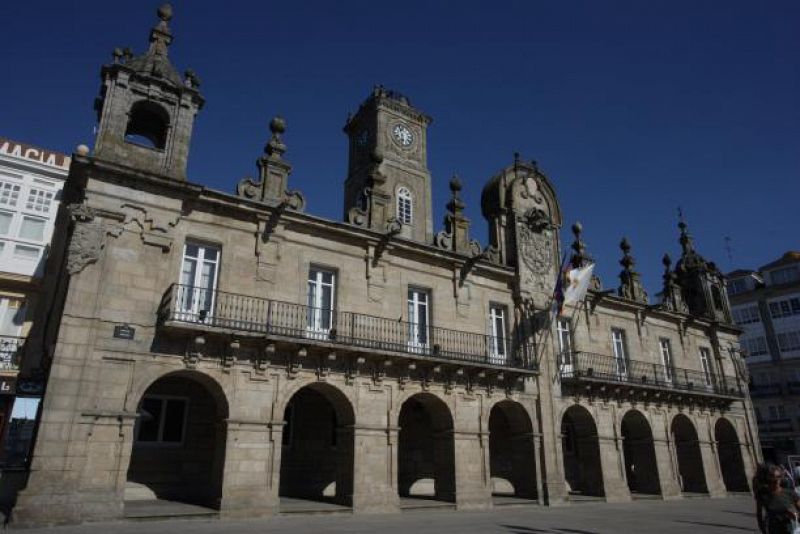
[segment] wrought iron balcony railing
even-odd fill
[[[485,335],[351,312],[320,308],[173,283],[164,295],[159,310],[158,319],[161,324],[182,324],[291,338],[308,342],[321,342],[386,352],[401,353],[414,356],[536,371],[534,351],[511,337]]]
[[[795,395],[800,394],[800,382],[796,381],[791,381],[787,382],[787,389],[789,394]]]
[[[0,336],[0,371],[5,370],[19,370],[19,360],[24,342],[24,338],[12,336]]]
[[[635,386],[687,392],[695,394],[708,394],[741,397],[745,395],[745,385],[734,377],[720,377],[713,374],[707,375],[702,371],[664,366],[665,365],[633,360],[621,360],[611,356],[585,352],[570,352],[562,355],[559,367],[562,380],[583,380],[600,382],[621,383]]]

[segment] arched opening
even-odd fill
[[[165,149],[169,122],[169,115],[163,107],[151,101],[142,100],[135,103],[131,108],[125,134],[125,141],[150,148]]]
[[[429,393],[420,393],[411,397],[402,404],[399,419],[398,475],[398,489],[400,497],[428,498],[450,502],[455,502],[455,461],[454,454],[453,421],[449,408],[442,400]]]
[[[721,417],[715,425],[715,438],[717,442],[718,456],[725,486],[727,491],[732,492],[749,492],[749,487],[742,457],[740,443],[735,429],[731,422]]]
[[[493,496],[511,496],[535,500],[537,496],[535,457],[532,424],[526,410],[518,403],[506,400],[495,404],[490,413],[489,422],[490,472]]]
[[[138,405],[138,417],[134,429],[134,441],[128,470],[125,501],[167,500],[218,508],[221,500],[226,441],[225,420],[228,416],[228,405],[223,391],[213,379],[200,373],[187,371],[169,374],[157,380],[147,388]]]
[[[346,506],[352,506],[353,481],[353,460],[354,442],[353,425],[355,420],[352,405],[343,393],[333,386],[323,383],[314,383],[302,388],[293,395],[284,411],[284,423],[282,442],[279,495],[283,497],[319,501],[326,501]]]
[[[604,497],[604,492],[598,435],[596,425],[590,413],[583,407],[575,405],[569,408],[563,416],[561,427],[565,478],[568,485],[568,489],[571,494]]]
[[[680,414],[673,419],[671,428],[678,465],[682,491],[693,493],[708,493],[698,436],[694,426],[687,416]]]
[[[635,410],[629,410],[622,420],[621,429],[623,440],[623,449],[627,482],[630,492],[634,494],[661,494],[653,437],[650,425],[642,413]]]

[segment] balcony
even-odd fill
[[[0,336],[0,371],[17,371],[19,368],[19,362],[24,342],[24,338],[20,337],[6,336]]]
[[[788,394],[795,395],[800,395],[800,382],[796,381],[789,381],[788,383],[787,381],[787,386]]]
[[[632,360],[620,361],[610,356],[586,352],[573,352],[560,363],[560,373],[562,381],[567,385],[580,383],[601,385],[614,384],[622,385],[639,390],[662,391],[693,395],[735,398],[745,397],[745,386],[734,377],[724,377],[724,380],[716,376],[707,377],[702,371],[670,367],[654,363]]]
[[[779,396],[783,393],[780,384],[760,385],[755,385],[751,384],[749,388],[751,397],[755,398],[762,397],[770,397]]]
[[[328,345],[365,352],[404,356],[409,358],[442,363],[456,362],[483,367],[511,368],[532,373],[537,371],[534,351],[525,344],[508,337],[497,337],[345,311],[315,308],[303,305],[177,284],[173,284],[164,295],[158,313],[159,324],[166,328],[225,333],[245,337],[257,337],[319,345]]]
[[[778,419],[762,420],[758,422],[759,432],[792,432],[793,430],[792,423],[790,418],[780,418]]]

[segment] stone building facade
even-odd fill
[[[719,496],[746,489],[758,456],[758,441],[721,274],[696,252],[685,225],[681,229],[682,254],[674,269],[666,261],[664,303],[649,305],[626,241],[619,293],[603,291],[598,282],[584,300],[553,319],[552,298],[561,267],[561,212],[553,184],[533,163],[517,159],[485,184],[481,208],[490,225],[490,243],[484,247],[470,237],[459,180],[454,177],[443,230],[434,232],[425,133],[430,120],[403,96],[378,86],[344,126],[350,142],[344,221],[326,220],[307,213],[302,192],[290,190],[284,119],[275,118],[254,178],[243,178],[232,195],[188,182],[185,168],[194,117],[204,104],[196,74],[179,75],[168,59],[170,8],[162,7],[145,54],[115,50],[113,63],[103,67],[98,140],[93,152],[81,145],[74,154],[47,288],[63,310],[59,319],[37,329],[28,347],[50,373],[29,481],[18,500],[14,518],[20,525],[122,518],[127,502],[143,495],[216,508],[222,516],[258,516],[280,512],[282,497],[331,501],[361,513],[397,511],[420,497],[439,500],[459,509],[489,509],[500,495],[546,504],[566,503],[575,495],[622,502],[648,492],[670,500],[692,492]],[[578,224],[571,262],[578,267],[590,261]]]

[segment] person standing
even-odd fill
[[[785,488],[782,483],[785,478],[785,469],[777,465],[770,464],[766,466],[760,466],[754,486],[754,491],[756,503],[756,514],[759,530],[764,534],[792,534],[797,523],[798,513],[800,509],[800,497],[794,488]]]

